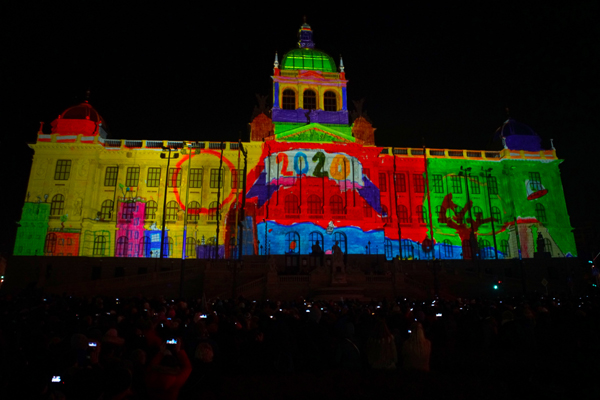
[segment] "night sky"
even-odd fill
[[[250,2],[242,6],[219,2],[223,6],[209,5],[179,6],[174,3],[130,2],[125,6],[108,6],[102,1],[45,2],[35,6],[16,1],[0,6],[2,43],[0,87],[3,99],[2,161],[3,179],[0,254],[10,256],[25,194],[33,151],[26,146],[35,140],[40,120],[49,125],[63,110],[84,100],[86,89],[91,91],[90,102],[105,119],[112,139],[235,140],[248,140],[248,124],[256,103],[255,94],[272,96],[271,76],[275,51],[281,56],[295,46],[303,14],[313,29],[316,47],[338,59],[342,54],[348,82],[348,105],[364,97],[366,110],[376,129],[377,146],[423,146],[442,148],[499,149],[502,144],[492,141],[495,131],[505,120],[507,106],[511,117],[534,128],[548,148],[552,137],[559,157],[568,209],[575,229],[600,224],[598,166],[600,114],[599,87],[600,46],[599,7],[598,2],[550,5],[543,1],[517,5],[507,2],[483,2],[476,6],[456,2],[397,5],[392,9],[376,8],[365,2],[360,8],[349,8],[348,3],[336,2],[334,6],[302,7],[300,2]]]

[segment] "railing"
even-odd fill
[[[235,143],[234,142],[230,143],[230,148],[231,150],[235,150],[239,149],[239,143]]]
[[[146,148],[162,148],[163,146],[163,142],[161,141],[146,141]]]
[[[121,140],[113,139],[106,139],[105,142],[105,146],[108,147],[121,147]]]
[[[223,149],[226,149],[226,143],[216,142],[210,142],[209,145],[209,149],[221,149],[221,145],[223,145]]]
[[[141,148],[143,147],[143,143],[140,139],[139,141],[135,140],[126,140],[125,143],[125,147],[132,148]]]
[[[167,143],[167,147],[171,148],[172,149],[179,149],[184,147],[184,142],[182,141],[170,141],[168,142]]]

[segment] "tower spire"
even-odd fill
[[[277,69],[279,68],[278,54],[277,52],[275,53],[274,68]]]
[[[312,30],[310,26],[306,22],[306,17],[304,17],[304,22],[300,29],[298,34],[300,39],[298,43],[300,49],[301,48],[309,48],[311,49],[315,47],[315,45],[312,39]]]
[[[340,72],[343,72],[341,73],[346,72],[343,70],[345,70],[343,62],[343,59],[340,53]]]

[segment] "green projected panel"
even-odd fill
[[[23,209],[21,220],[19,221],[20,226],[17,231],[17,235],[13,254],[26,256],[29,255],[43,255],[45,238],[48,228],[48,223],[50,211],[50,203],[25,203]]]
[[[284,57],[282,63],[282,69],[316,70],[326,72],[336,72],[336,65],[332,58],[327,54],[317,50],[311,49],[296,49],[287,53]]]

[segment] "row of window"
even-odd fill
[[[161,167],[150,167],[147,172],[146,187],[159,187],[161,176]],[[203,168],[191,168],[189,171],[189,188],[202,188],[202,180]],[[130,187],[137,187],[139,183],[140,167],[128,167],[126,173],[126,179],[125,186]],[[181,168],[169,168],[167,182],[167,186],[177,188],[181,186],[181,180],[182,172]],[[210,170],[210,188],[223,188],[223,169],[214,168]],[[107,167],[105,173],[104,186],[111,187],[115,187],[117,182],[118,167]],[[243,180],[241,178],[243,173],[243,169],[233,169],[231,172],[231,188],[237,189],[242,187]]]
[[[172,221],[177,219],[178,214],[181,209],[178,202],[174,201],[168,201],[166,208],[166,219]],[[150,200],[145,203],[144,216],[144,220],[155,220],[158,208],[157,202]],[[100,214],[100,219],[105,221],[111,219],[114,208],[114,204],[112,200],[105,200],[102,204]],[[196,201],[191,201],[188,205],[188,220],[194,221],[199,220],[201,208],[200,203]],[[134,215],[137,210],[137,203],[124,202],[121,218],[130,220],[134,218]],[[216,221],[217,215],[217,211],[219,208],[218,202],[214,201],[209,204],[208,213],[208,221]]]
[[[285,198],[285,214],[300,214],[300,206],[298,197],[292,194],[288,194]],[[313,214],[323,214],[323,204],[321,198],[316,195],[310,195],[307,200],[308,209],[308,213]],[[346,214],[342,197],[338,195],[334,195],[329,199],[329,204],[332,214]]]
[[[411,242],[407,240],[402,240],[402,259],[412,259],[416,258],[425,259],[431,259],[434,255],[430,252],[425,252],[418,246],[415,250],[415,245]],[[438,253],[434,254],[436,258],[445,259],[450,259],[455,258],[455,249],[450,240],[447,239],[442,242],[438,248]],[[480,258],[485,259],[491,259],[495,258],[494,249],[489,241],[481,238],[478,242],[479,254]],[[395,250],[391,240],[385,239],[384,248],[386,258],[390,259],[398,255],[398,247]],[[471,247],[469,241],[465,240],[462,244],[461,250],[461,254],[456,254],[456,256],[461,256],[464,258],[471,258]],[[500,244],[501,251],[505,258],[510,258],[510,247],[507,240],[502,240]]]
[[[407,192],[407,178],[405,173],[394,173],[393,176],[394,179],[393,184],[396,192]],[[432,174],[431,177],[431,192],[436,193],[445,193],[444,188],[443,175]],[[449,177],[451,190],[452,193],[459,194],[463,192],[463,176],[453,175]],[[425,193],[425,182],[423,174],[413,174],[412,179],[414,193]],[[469,192],[472,194],[480,194],[480,188],[479,177],[473,176],[469,176]],[[385,172],[379,173],[379,188],[380,192],[388,192],[387,184],[388,180],[388,175]],[[498,186],[496,177],[488,177],[487,180],[489,190],[489,194],[498,194]],[[368,176],[368,169],[363,169],[364,173]]]
[[[291,89],[285,89],[282,94],[282,109],[289,110],[296,110],[296,92]],[[308,89],[303,92],[303,109],[310,110],[314,110],[318,108],[316,92],[310,89]],[[335,92],[331,91],[327,91],[324,93],[323,104],[323,111],[338,111],[337,96]]]

